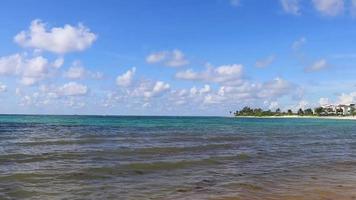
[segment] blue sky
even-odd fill
[[[221,0],[137,1],[91,1],[67,0],[55,2],[40,0],[6,0],[1,2],[0,11],[0,94],[0,113],[57,114],[171,115],[227,115],[229,111],[239,109],[245,105],[261,107],[265,109],[294,109],[312,107],[328,103],[353,103],[356,99],[355,64],[356,58],[356,0]]]

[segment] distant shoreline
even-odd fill
[[[303,118],[308,119],[326,119],[343,120],[356,120],[356,116],[307,116],[289,115],[283,115],[279,116],[235,116],[233,117],[240,118],[264,118],[269,119],[267,118],[279,119],[294,118],[299,119]]]

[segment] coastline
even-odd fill
[[[235,116],[233,117],[240,118],[254,118],[271,119],[284,119],[288,118],[303,119],[303,118],[308,119],[324,119],[341,120],[356,120],[356,116],[307,116],[289,115],[282,115],[280,116]]]

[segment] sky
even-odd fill
[[[11,114],[73,114],[118,115],[211,115],[224,116],[245,106],[257,107],[274,110],[278,108],[286,109],[312,108],[326,104],[348,104],[356,101],[356,0],[178,0],[157,0],[153,1],[135,0],[126,1],[122,0],[67,0],[57,1],[35,0],[2,0],[0,9],[0,113]]]

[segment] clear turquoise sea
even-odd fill
[[[249,199],[356,199],[356,121],[315,119],[267,119],[211,117],[156,117],[114,116],[52,116],[0,115],[0,199],[131,199]]]

